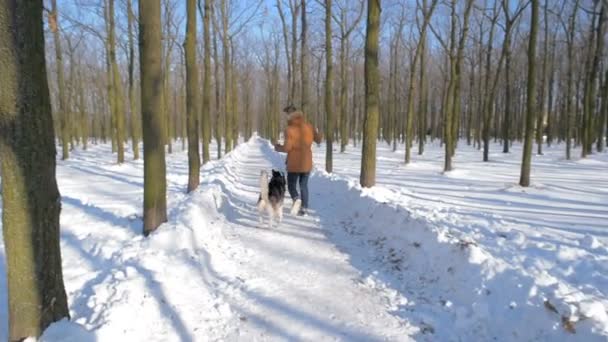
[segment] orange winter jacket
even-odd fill
[[[288,125],[283,136],[285,140],[283,145],[275,145],[276,151],[288,153],[286,163],[288,172],[299,173],[306,173],[312,171],[312,153],[311,146],[313,142],[320,143],[323,136],[317,132],[310,123],[307,123],[302,112],[295,112],[289,115]]]

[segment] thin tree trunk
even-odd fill
[[[69,158],[69,142],[70,138],[68,128],[69,119],[66,104],[65,86],[63,64],[63,58],[60,35],[59,34],[59,21],[56,0],[51,0],[52,10],[51,8],[50,21],[51,31],[53,32],[53,36],[55,48],[57,69],[57,77],[59,110],[60,130],[62,146],[62,160],[65,160]]]
[[[139,132],[140,128],[139,125],[140,119],[137,114],[136,97],[134,82],[134,36],[133,29],[135,18],[132,8],[132,0],[127,0],[128,23],[129,57],[128,55],[129,63],[128,67],[129,79],[129,98],[131,118],[131,133],[133,157],[135,161],[139,159]]]
[[[210,105],[211,99],[211,42],[210,25],[212,0],[204,0],[203,29],[204,51],[204,70],[202,96],[202,118],[203,150],[203,165],[211,160],[210,159],[209,144],[211,140],[211,109]]]
[[[453,97],[454,103],[452,109],[454,118],[453,118],[451,127],[453,143],[451,145],[451,155],[454,156],[456,147],[458,142],[459,135],[461,103],[460,97],[461,79],[461,73],[463,56],[469,28],[469,18],[472,7],[472,0],[467,2],[464,15],[462,27],[462,32],[459,40],[455,64],[455,78]]]
[[[420,33],[420,38],[417,44],[411,64],[409,74],[410,74],[409,81],[407,100],[406,126],[405,139],[406,144],[405,155],[405,163],[409,165],[411,158],[411,150],[413,139],[413,121],[414,109],[415,87],[416,70],[419,58],[421,58],[422,50],[426,40],[426,30],[435,7],[438,2],[434,0],[431,5],[431,6],[427,13],[427,4],[424,0],[422,9],[423,17],[423,24]],[[425,65],[421,65],[421,69],[424,69]]]
[[[200,166],[199,143],[199,138],[198,134],[199,130],[199,101],[198,94],[199,90],[198,81],[198,70],[196,58],[197,25],[196,20],[196,0],[187,0],[187,18],[185,46],[186,76],[186,99],[188,148],[188,167],[189,172],[187,192],[190,192],[197,188],[200,182]]]
[[[308,31],[306,12],[306,0],[301,0],[301,12],[302,10],[301,19],[301,60],[300,64],[301,76],[301,110],[306,116],[308,113],[309,100],[308,95],[309,80],[308,61],[308,52],[307,39]]]
[[[592,24],[592,31],[595,31],[595,40],[592,39],[592,44],[595,44],[595,48],[591,50],[593,54],[591,65],[586,76],[584,99],[583,132],[582,130],[582,156],[583,158],[592,153],[592,149],[594,132],[593,128],[596,98],[596,78],[599,73],[599,63],[603,52],[604,36],[605,7],[602,5],[600,12],[596,30],[594,30]]]
[[[293,94],[292,88],[291,88],[293,84],[292,80],[293,76],[293,68],[291,54],[296,53],[292,50],[290,54],[288,32],[288,30],[284,12],[283,11],[281,3],[281,0],[276,0],[276,3],[282,26],[283,32],[284,45],[287,63],[287,83],[288,87],[287,92],[288,97],[287,102],[288,104],[292,104],[293,100],[292,96]]]
[[[332,0],[325,0],[325,8],[326,12],[325,25],[325,39],[326,61],[325,97],[326,125],[326,171],[330,174],[333,170],[333,145],[334,135],[333,102],[333,66],[332,43],[332,30],[331,26],[332,14]]]
[[[141,86],[142,120],[144,155],[144,232],[146,236],[158,228],[163,223],[167,221],[166,188],[166,172],[164,144],[162,139],[164,127],[161,100],[163,78],[161,66],[162,61],[161,52],[161,17],[160,0],[139,1],[140,59]]]
[[[221,119],[222,117],[220,89],[219,61],[217,45],[217,39],[216,35],[218,35],[217,28],[215,28],[214,31],[213,43],[214,63],[215,96],[216,113],[215,130],[215,136],[217,144],[217,155],[218,161],[222,156],[222,138]],[[216,14],[213,9],[215,7],[211,6],[211,16],[215,16]]]
[[[346,71],[348,67],[346,45],[346,40],[349,38],[342,35],[340,42],[340,98],[339,100],[340,104],[339,115],[340,145],[340,152],[344,153],[348,142],[347,123],[347,73]],[[341,14],[342,22],[346,21],[346,12],[344,7]]]
[[[297,79],[297,50],[298,46],[297,25],[299,14],[299,9],[298,0],[294,0],[293,4],[290,0],[290,8],[292,20],[292,27],[291,34],[292,32],[291,53],[291,63],[292,77],[291,81],[292,83],[290,87],[291,91],[291,95],[290,96],[292,103],[296,103],[296,99],[297,87],[298,84]]]
[[[511,43],[511,34],[512,22],[508,18],[507,21],[505,31],[505,40],[503,44],[503,52],[505,56],[505,107],[503,127],[503,153],[509,153],[510,141],[511,115]],[[503,0],[503,7],[508,14],[508,0]]]
[[[379,74],[378,61],[379,33],[381,4],[381,0],[368,0],[368,9],[367,24],[365,46],[365,83],[366,91],[365,98],[366,114],[365,114],[361,170],[360,181],[361,187],[371,187],[375,185],[376,181],[376,146],[378,125],[379,109]]]
[[[225,150],[226,153],[230,152],[233,148],[232,125],[232,119],[233,113],[231,91],[231,73],[230,42],[230,38],[228,35],[228,10],[226,0],[221,0],[221,8],[220,6],[222,25],[222,34],[221,36],[222,40],[224,79],[224,95],[225,115],[224,128]]]
[[[601,98],[601,106],[598,119],[597,132],[597,140],[596,147],[598,152],[603,152],[605,143],[604,138],[605,134],[604,131],[606,123],[608,119],[608,68],[605,72],[604,82],[603,82]]]
[[[89,145],[89,117],[85,103],[84,90],[84,84],[82,80],[82,75],[80,75],[79,87],[78,104],[79,109],[80,113],[80,127],[82,135],[81,138],[82,144],[82,148],[85,152]]]
[[[423,36],[422,31],[421,34],[419,47],[420,51],[420,69],[419,84],[420,94],[419,98],[418,121],[419,128],[418,135],[419,144],[418,151],[418,155],[424,155],[424,145],[426,141],[428,106],[428,87],[426,79],[426,48],[427,44],[426,29]],[[426,0],[423,0],[423,13],[426,13]],[[409,71],[413,73],[413,70]],[[406,130],[406,136],[407,134],[407,128]],[[409,113],[409,106],[408,111]]]
[[[522,161],[520,180],[519,184],[523,187],[528,187],[530,184],[531,160],[533,142],[535,114],[536,84],[536,51],[538,28],[538,24],[539,0],[531,0],[532,6],[531,26],[528,50],[528,63],[527,98],[527,109],[525,133],[524,147]]]
[[[66,294],[63,281],[59,235],[61,200],[56,181],[56,152],[49,89],[47,81],[42,11],[42,1],[24,1],[11,0],[0,2],[0,81],[2,88],[0,95],[0,172],[2,176],[2,196],[3,202],[2,227],[5,249],[8,292],[8,341],[22,341],[29,337],[38,337],[52,323],[69,317]],[[56,19],[56,7],[50,17],[51,27]]]
[[[125,140],[124,119],[124,101],[122,89],[122,85],[116,57],[115,21],[115,15],[114,6],[115,0],[108,0],[109,4],[108,9],[108,18],[109,22],[108,27],[109,28],[108,35],[109,56],[111,69],[111,73],[113,89],[114,101],[112,102],[115,121],[117,156],[117,162],[120,164],[124,162],[124,144]]]
[[[570,161],[571,155],[572,129],[574,117],[573,112],[574,110],[572,100],[574,68],[574,41],[576,17],[578,9],[579,0],[577,0],[574,5],[573,13],[571,15],[568,22],[567,45],[568,66],[567,73],[567,83],[566,106],[566,159]]]

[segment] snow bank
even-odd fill
[[[464,213],[459,205],[451,205],[441,201],[440,189],[450,184],[439,180],[431,186],[438,190],[436,202],[420,196],[397,182],[388,174],[401,173],[407,177],[408,171],[394,163],[388,168],[383,164],[381,184],[371,189],[361,189],[354,177],[327,174],[318,169],[313,178],[314,187],[333,190],[319,195],[332,197],[329,209],[318,209],[335,215],[334,224],[342,225],[346,236],[335,241],[342,245],[354,236],[364,243],[364,248],[347,244],[344,248],[351,251],[351,255],[364,255],[371,246],[382,270],[370,269],[369,275],[378,286],[393,288],[408,299],[406,305],[396,305],[396,311],[418,323],[439,340],[554,340],[605,341],[608,335],[608,267],[608,251],[596,236],[588,234],[573,241],[565,234],[557,236],[542,225],[512,230],[500,215],[488,214],[482,208],[478,214]],[[356,162],[357,152],[334,156],[343,168]],[[448,178],[467,177],[468,171],[447,173]],[[447,198],[456,197],[452,189],[444,189],[451,194]],[[519,200],[526,201],[524,192]],[[385,187],[382,182],[395,184]],[[378,154],[392,156],[391,152]],[[465,190],[459,196],[467,197]]]

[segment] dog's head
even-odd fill
[[[272,173],[271,181],[280,182],[281,184],[285,184],[285,178],[284,174],[281,171],[275,170],[273,168]]]

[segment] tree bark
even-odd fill
[[[531,158],[533,143],[535,111],[536,89],[536,51],[538,28],[538,24],[539,0],[531,0],[532,6],[531,26],[528,50],[528,59],[527,102],[526,106],[527,110],[526,119],[524,147],[522,161],[520,180],[519,184],[523,187],[528,187],[530,184]]]
[[[124,144],[125,140],[124,119],[124,101],[122,89],[122,84],[116,58],[115,18],[115,13],[114,6],[115,0],[108,0],[108,30],[108,50],[111,69],[111,73],[114,99],[112,103],[113,107],[112,110],[114,114],[115,122],[117,157],[118,164],[124,163]]]
[[[2,176],[2,195],[3,203],[2,220],[6,257],[8,287],[9,341],[20,341],[30,337],[38,337],[52,323],[69,316],[66,294],[63,281],[59,236],[61,201],[56,181],[56,150],[46,69],[42,11],[42,1],[27,1],[9,0],[0,2],[0,79],[3,88],[0,94],[0,169]]]
[[[231,83],[232,71],[230,53],[230,39],[228,29],[228,10],[226,0],[221,0],[220,7],[222,26],[222,33],[221,37],[222,41],[223,59],[224,81],[224,95],[225,115],[224,128],[225,150],[226,153],[230,152],[233,148],[232,123],[233,116]]]
[[[379,75],[378,62],[379,32],[381,9],[381,0],[368,0],[368,9],[367,24],[365,46],[365,100],[366,112],[364,122],[364,128],[362,158],[361,168],[360,183],[362,187],[371,187],[375,185],[376,179],[376,147],[379,112]]]
[[[583,158],[592,153],[592,149],[594,133],[594,118],[596,98],[596,79],[599,72],[599,64],[603,52],[604,36],[605,7],[601,5],[601,8],[597,25],[597,28],[593,29],[593,22],[592,25],[592,32],[595,31],[595,40],[591,40],[591,45],[595,44],[595,48],[589,50],[592,51],[591,65],[587,72],[585,85],[584,98],[584,108],[582,134],[582,156]]]
[[[574,108],[572,103],[574,74],[574,43],[575,31],[576,17],[578,9],[579,0],[576,0],[574,6],[573,12],[569,18],[568,22],[567,45],[568,66],[567,73],[567,83],[566,106],[566,159],[570,161],[571,157],[572,128],[575,115],[573,115]]]
[[[333,106],[333,66],[332,43],[332,30],[331,26],[332,14],[332,0],[325,0],[325,8],[326,12],[325,23],[325,39],[326,61],[325,95],[326,127],[326,171],[331,174],[333,170],[333,151],[334,129]]]
[[[209,144],[211,140],[211,109],[210,105],[211,101],[211,37],[210,29],[211,11],[211,0],[204,0],[203,30],[204,50],[204,70],[202,96],[202,128],[203,140],[203,165],[211,160],[210,159]]]
[[[196,58],[197,25],[196,20],[196,0],[187,0],[187,17],[185,47],[186,77],[186,99],[188,150],[188,158],[189,172],[187,192],[190,192],[197,188],[200,182],[200,167],[199,144],[199,138],[198,134],[199,130],[199,101],[198,94],[199,90],[198,81],[198,70]]]
[[[215,125],[215,136],[217,144],[217,155],[218,161],[222,156],[222,138],[221,119],[222,117],[220,89],[219,60],[217,45],[218,45],[217,41],[218,29],[214,25],[213,47],[214,73],[215,105],[216,116]],[[210,14],[212,18],[211,20],[215,20],[215,16],[216,14],[212,5]]]
[[[139,1],[140,59],[142,119],[144,154],[144,235],[148,235],[155,230],[163,223],[167,221],[166,188],[166,171],[164,143],[162,139],[164,126],[161,99],[163,79],[161,64],[161,19],[160,0]]]
[[[422,9],[423,21],[422,27],[420,30],[420,38],[417,44],[413,59],[410,68],[410,72],[407,101],[406,126],[406,140],[405,163],[409,165],[411,158],[411,149],[413,142],[413,123],[414,109],[415,87],[416,70],[418,62],[423,52],[426,41],[426,34],[427,28],[435,8],[438,2],[437,0],[433,0],[429,8],[427,8],[427,2],[424,0]],[[424,80],[424,72],[421,70],[421,84]],[[421,63],[421,69],[425,68],[425,65]],[[419,154],[420,154],[421,149],[420,147]]]
[[[139,116],[137,115],[136,96],[134,82],[135,82],[134,75],[134,39],[135,41],[133,30],[135,18],[132,7],[132,0],[127,0],[128,30],[128,35],[129,53],[128,57],[129,89],[129,99],[131,118],[131,133],[133,157],[135,161],[139,159],[139,134],[140,128],[139,121],[140,123]]]
[[[63,58],[60,35],[59,34],[59,21],[56,0],[51,0],[51,4],[52,8],[49,17],[50,27],[53,34],[55,49],[57,69],[58,103],[59,102],[58,111],[59,109],[60,130],[62,146],[62,160],[67,160],[69,157],[69,143],[70,137],[68,129],[68,125],[69,119],[66,104],[65,86],[63,64]]]
[[[306,0],[301,0],[301,31],[301,60],[300,64],[301,76],[301,109],[304,114],[308,115],[309,98],[308,93],[309,89],[308,52],[307,38],[308,32],[306,6]]]

